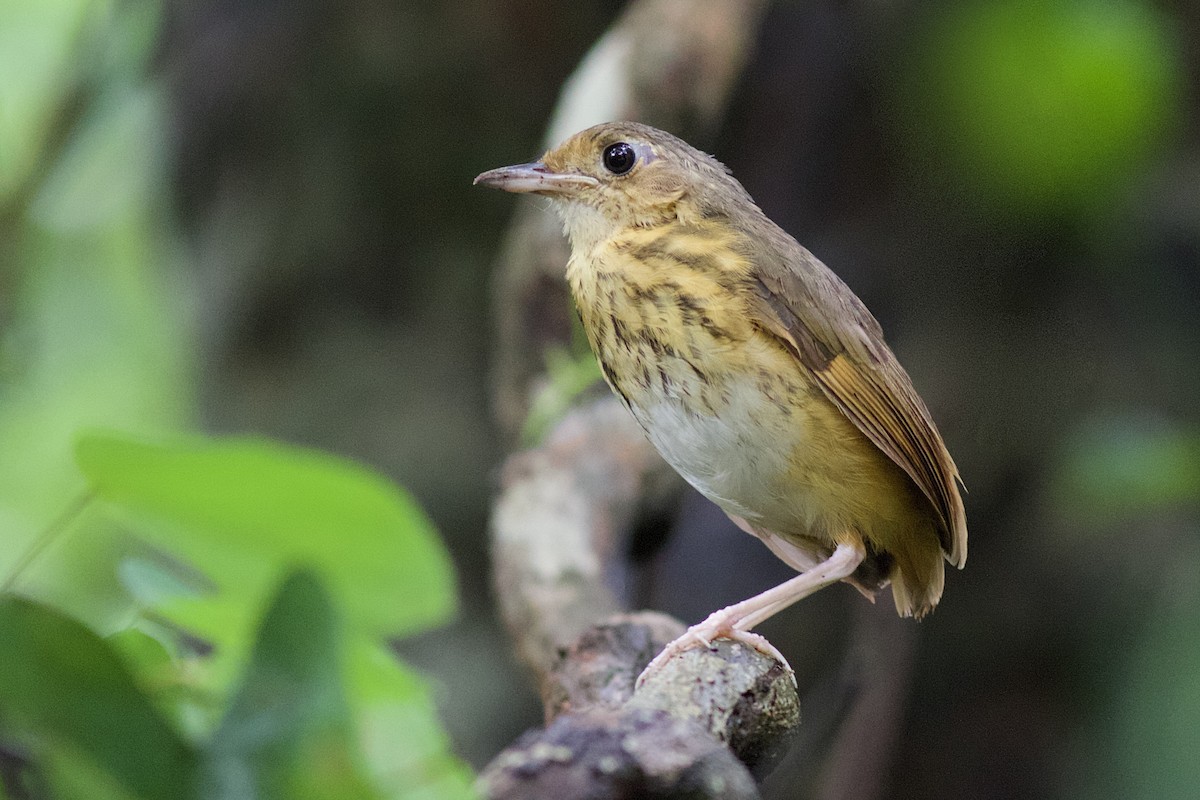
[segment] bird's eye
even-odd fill
[[[621,175],[630,171],[635,164],[637,157],[635,150],[631,145],[625,142],[617,142],[605,148],[603,152],[602,159],[605,168],[615,175]]]

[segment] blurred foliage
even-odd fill
[[[988,0],[945,5],[921,38],[905,106],[920,118],[909,123],[915,146],[927,165],[946,161],[959,187],[988,199],[995,207],[1035,214],[1075,214],[1100,204],[1132,179],[1157,151],[1176,119],[1181,91],[1181,64],[1167,23],[1152,5],[1131,0]]]
[[[1127,415],[1090,420],[1067,437],[1050,486],[1055,508],[1074,524],[1091,527],[1104,526],[1122,526],[1139,517],[1168,510],[1200,507],[1200,431],[1185,429],[1160,418]]]
[[[144,72],[157,24],[157,3],[79,2],[9,2],[0,7],[0,94],[0,152],[3,156],[0,199],[0,442],[0,524],[10,545],[0,549],[0,574],[7,574],[41,527],[82,485],[70,459],[72,435],[82,426],[103,424],[147,430],[175,429],[190,417],[191,365],[187,351],[188,317],[181,278],[168,268],[173,245],[165,208],[162,89]],[[98,623],[121,614],[123,601],[112,570],[94,570],[96,562],[111,561],[115,531],[109,528],[76,548],[50,550],[33,578],[45,595]],[[91,595],[68,591],[77,581],[91,584]]]
[[[375,473],[324,454],[289,448],[269,441],[238,440],[217,442],[183,439],[164,446],[96,433],[80,437],[75,455],[91,489],[125,529],[183,559],[213,583],[201,592],[163,593],[163,580],[141,561],[142,573],[121,572],[134,597],[161,598],[160,609],[175,621],[205,638],[221,637],[223,657],[240,658],[253,616],[279,574],[291,564],[317,564],[358,628],[371,635],[404,634],[446,621],[454,603],[451,566],[427,519],[407,495]],[[186,573],[175,577],[186,583]]]
[[[94,761],[99,770],[137,797],[169,799],[189,783],[196,765],[193,752],[138,687],[135,679],[115,651],[86,626],[43,605],[9,596],[0,599],[0,640],[3,644],[5,668],[0,679],[0,710],[3,714],[2,730],[7,738],[24,739],[33,747],[57,746]]]
[[[1085,757],[1080,761],[1093,767],[1082,774],[1072,774],[1072,791],[1093,798],[1155,797],[1170,800],[1194,797],[1200,769],[1194,756],[1196,727],[1200,719],[1200,625],[1195,611],[1200,605],[1200,529],[1195,516],[1200,506],[1200,431],[1147,414],[1097,417],[1086,421],[1066,437],[1047,491],[1056,515],[1078,536],[1077,547],[1084,551],[1106,535],[1118,562],[1130,566],[1112,579],[1118,592],[1128,588],[1141,560],[1129,551],[1147,552],[1154,581],[1146,596],[1122,599],[1139,617],[1132,640],[1123,639],[1120,624],[1098,625],[1102,660],[1115,662],[1105,669],[1100,698],[1090,710],[1094,727],[1085,738]],[[1143,531],[1147,519],[1159,530]]]
[[[535,393],[521,432],[521,439],[524,446],[534,446],[550,431],[552,427],[578,399],[581,394],[596,384],[602,377],[598,362],[589,350],[573,352],[564,347],[552,347],[545,350],[545,381]]]
[[[1093,762],[1104,766],[1082,782],[1087,796],[1095,798],[1158,798],[1162,800],[1184,800],[1195,797],[1200,775],[1200,762],[1196,757],[1196,726],[1200,716],[1200,614],[1200,581],[1194,569],[1199,555],[1193,547],[1187,558],[1167,570],[1141,642],[1127,654],[1100,729],[1098,751],[1093,754]]]
[[[444,621],[454,607],[454,584],[448,560],[423,513],[405,495],[370,471],[325,455],[258,441],[208,443],[191,438],[156,446],[110,434],[82,437],[76,453],[96,508],[81,508],[70,541],[89,536],[98,517],[121,521],[115,526],[137,536],[136,556],[120,571],[140,605],[108,638],[47,605],[8,595],[0,608],[0,636],[6,668],[0,676],[0,736],[30,749],[34,772],[53,787],[53,797],[90,797],[78,761],[130,797],[469,798],[468,773],[449,755],[424,684],[382,651],[385,633],[416,632]],[[256,611],[269,600],[269,607],[254,632]],[[297,565],[311,565],[315,571],[289,572]],[[6,582],[20,589],[20,573]]]
[[[374,471],[332,456],[266,441],[161,437],[190,425],[194,407],[191,293],[176,264],[179,247],[168,212],[165,89],[147,68],[161,28],[158,2],[13,0],[0,6],[0,436],[0,664],[0,785],[6,798],[430,798],[470,797],[469,773],[451,754],[425,681],[393,658],[386,637],[416,633],[445,622],[455,610],[455,583],[449,560],[427,517],[408,495]],[[133,429],[158,438],[104,433],[76,434],[90,425]]]

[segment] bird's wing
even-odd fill
[[[749,254],[754,265],[751,278],[757,314],[767,332],[781,340],[811,373],[828,398],[884,453],[906,472],[932,504],[942,521],[941,544],[949,562],[961,568],[965,562],[967,546],[965,514],[958,486],[959,474],[924,404],[901,365],[884,342],[879,324],[853,293],[823,263],[780,230],[759,238]]]

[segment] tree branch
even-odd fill
[[[626,539],[638,508],[669,502],[679,484],[620,403],[610,397],[571,411],[540,447],[511,456],[504,469],[492,520],[493,560],[502,615],[522,657],[535,674],[543,698],[548,728],[525,736],[501,754],[481,775],[481,788],[488,798],[621,797],[632,791],[692,791],[696,797],[758,797],[749,768],[765,768],[783,748],[799,720],[799,703],[792,674],[771,658],[735,643],[721,640],[714,649],[690,649],[635,690],[637,676],[653,656],[685,629],[682,623],[659,613],[620,614],[623,603],[610,578],[621,573],[628,548]]]

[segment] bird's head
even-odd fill
[[[724,214],[739,208],[755,209],[751,198],[721,163],[672,135],[649,126],[631,122],[611,122],[592,127],[574,135],[535,162],[491,170],[476,177],[475,183],[513,192],[542,194],[555,200],[574,247],[588,247],[630,226],[648,227],[680,219],[688,221]]]

